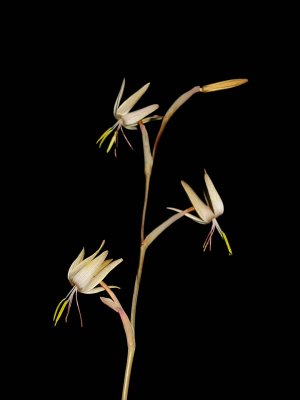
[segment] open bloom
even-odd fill
[[[75,295],[78,310],[81,322],[81,327],[83,324],[77,296],[78,291],[84,294],[90,294],[99,293],[105,289],[99,285],[110,271],[123,261],[121,258],[114,261],[111,259],[106,259],[109,251],[104,251],[98,255],[105,242],[104,240],[97,251],[87,258],[84,258],[85,254],[84,248],[73,262],[68,271],[68,279],[72,287],[72,288],[65,298],[61,300],[56,308],[53,319],[55,325],[56,325],[68,303],[68,307],[67,314],[65,320],[67,320],[73,299]],[[118,286],[108,286],[111,288],[115,288]]]
[[[120,90],[114,105],[113,114],[117,121],[114,125],[106,130],[99,138],[96,143],[99,143],[99,148],[108,136],[112,133],[114,133],[107,148],[107,152],[109,152],[113,145],[117,143],[118,134],[120,130],[128,143],[130,147],[132,147],[124,133],[123,128],[130,130],[137,130],[138,122],[141,121],[144,123],[148,122],[152,120],[157,120],[163,118],[156,115],[150,117],[146,117],[160,107],[158,104],[153,104],[138,110],[130,112],[131,110],[138,101],[146,91],[151,83],[146,84],[132,95],[120,105],[120,102],[124,91],[125,83],[125,77],[122,82]]]
[[[206,186],[206,190],[204,194],[206,204],[202,201],[191,187],[185,182],[181,180],[181,183],[191,202],[194,208],[198,215],[198,217],[188,213],[184,214],[193,220],[198,223],[203,224],[212,224],[211,229],[204,243],[203,248],[205,252],[207,247],[211,248],[212,237],[216,227],[221,237],[225,242],[230,256],[232,255],[232,251],[228,240],[226,235],[221,229],[217,221],[217,218],[224,213],[224,206],[222,200],[215,187],[212,181],[206,171],[204,169],[204,178]],[[167,208],[175,211],[179,212],[182,210],[175,208],[169,207]]]

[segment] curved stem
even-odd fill
[[[149,140],[148,134],[146,128],[144,124],[140,122],[140,127],[142,135],[144,155],[144,162],[145,184],[145,189],[143,209],[142,213],[141,228],[141,244],[140,248],[139,263],[135,283],[132,300],[131,311],[131,317],[130,319],[134,330],[135,328],[135,321],[136,313],[137,301],[141,278],[142,274],[146,248],[143,243],[145,236],[145,222],[148,202],[150,183],[151,176],[153,164],[153,158],[152,158]]]
[[[127,340],[127,345],[128,349],[127,354],[126,369],[125,369],[123,385],[122,396],[122,400],[127,400],[132,368],[135,350],[136,346],[135,341],[135,335],[134,328],[131,323],[126,313],[125,313],[123,309],[119,312],[119,313],[125,329]]]
[[[137,302],[140,285],[143,268],[146,250],[146,246],[142,244],[141,243],[140,249],[139,264],[137,274],[136,276],[134,289],[133,294],[131,310],[131,315],[130,320],[134,330],[135,328],[135,322],[136,314]]]
[[[145,236],[145,224],[146,214],[148,201],[150,182],[151,174],[145,174],[145,187],[144,202],[142,214],[141,227],[141,244],[144,240]]]
[[[146,212],[147,208],[149,191],[151,174],[152,174],[153,160],[150,147],[149,138],[145,125],[141,122],[139,123],[142,135],[143,146],[144,154],[144,163],[145,185],[145,189],[143,209],[142,215],[141,226],[141,243],[143,242],[144,238],[145,224]]]
[[[135,283],[132,300],[131,309],[131,313],[130,322],[134,334],[135,332],[135,323],[137,303],[138,296],[140,285],[144,262],[146,247],[143,243],[144,238],[145,234],[145,223],[149,192],[151,174],[152,172],[153,161],[151,153],[148,134],[144,124],[140,123],[140,128],[141,128],[143,144],[144,154],[145,189],[144,200],[141,223],[141,244],[140,248],[139,263]],[[122,400],[127,400],[133,362],[136,345],[134,339],[134,343],[128,343],[128,347],[126,367],[124,376],[122,396]]]
[[[139,291],[143,268],[146,250],[148,246],[143,243],[145,238],[145,222],[148,203],[150,183],[154,159],[155,154],[159,140],[169,120],[179,107],[184,103],[194,94],[200,91],[200,87],[197,86],[192,89],[178,98],[169,109],[164,117],[155,141],[152,154],[151,151],[148,134],[145,126],[141,121],[139,124],[141,130],[142,136],[144,155],[145,190],[141,224],[141,242],[138,268],[136,276],[132,300],[130,321],[134,332],[135,332],[135,325],[137,302]],[[128,345],[128,351],[126,367],[123,386],[122,400],[127,400],[128,390],[130,380],[135,348],[132,350]]]
[[[138,295],[142,273],[145,255],[146,250],[146,246],[143,245],[145,234],[145,221],[148,202],[150,182],[153,164],[153,158],[151,152],[148,133],[144,124],[141,121],[139,124],[141,130],[142,136],[144,156],[145,189],[144,200],[141,224],[141,243],[140,250],[139,263],[135,283],[133,294],[131,309],[131,317],[130,319],[134,330],[135,327],[135,322],[137,302]]]
[[[107,305],[119,314],[122,321],[127,341],[127,349],[128,347],[126,366],[124,376],[122,395],[122,400],[127,400],[132,367],[136,345],[135,342],[135,335],[133,327],[128,317],[118,299],[116,295],[112,291],[107,284],[103,281],[99,283],[105,289],[110,296],[112,300],[105,298],[101,298],[102,302]]]
[[[178,109],[179,108],[192,96],[196,93],[199,93],[201,90],[200,86],[195,86],[195,87],[181,95],[170,107],[164,116],[154,144],[153,149],[153,159],[156,153],[158,144],[162,134],[165,129],[166,126],[170,119]]]
[[[199,92],[204,93],[212,92],[227,89],[233,88],[239,86],[248,82],[248,79],[231,79],[211,84],[205,85],[201,87],[200,86],[196,86],[184,93],[179,97],[175,101],[167,111],[162,120],[161,125],[156,138],[153,148],[153,152],[152,154],[154,159],[157,149],[158,143],[165,128],[170,119],[174,114],[190,97]]]

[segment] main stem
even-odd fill
[[[146,128],[144,124],[140,121],[140,127],[142,135],[144,155],[144,162],[145,184],[145,190],[143,210],[142,216],[141,227],[141,240],[140,253],[139,264],[135,280],[131,306],[131,313],[130,320],[134,330],[135,328],[135,320],[137,301],[143,269],[146,251],[146,247],[144,243],[145,235],[145,224],[149,193],[150,182],[153,164],[153,158],[151,152],[148,133]]]
[[[152,158],[150,150],[149,141],[147,132],[143,124],[140,125],[142,134],[144,151],[145,165],[144,169],[145,173],[145,189],[144,200],[141,223],[141,243],[140,248],[139,263],[135,283],[132,300],[130,321],[134,334],[135,332],[135,323],[137,303],[138,296],[146,251],[147,247],[145,244],[143,244],[145,233],[145,223],[149,192],[151,172],[152,172],[152,164],[153,166]],[[127,400],[132,368],[136,346],[134,340],[134,346],[128,343],[128,347],[126,367],[124,377],[122,395],[122,400]]]
[[[140,256],[138,270],[136,278],[135,283],[132,302],[131,315],[130,321],[132,326],[133,331],[135,334],[135,321],[137,301],[140,284],[145,255],[146,247],[141,243],[140,252]],[[127,359],[125,372],[124,377],[122,395],[122,400],[128,400],[128,393],[134,356],[136,346],[134,341],[134,345],[128,344]],[[144,205],[147,204],[147,200],[145,200]]]
[[[147,130],[142,122],[139,123],[142,135],[144,154],[144,158],[145,166],[144,164],[145,178],[145,191],[141,225],[141,240],[139,264],[134,288],[131,311],[131,322],[134,330],[135,326],[135,322],[137,302],[138,295],[142,273],[146,249],[143,244],[144,238],[145,222],[147,207],[151,175],[153,166],[154,158],[160,138],[168,122],[175,112],[192,96],[196,93],[199,93],[201,90],[200,86],[196,86],[180,96],[171,106],[168,110],[163,119],[155,141],[152,154],[151,153]]]
[[[145,256],[146,249],[144,245],[142,244],[141,243],[140,250],[139,264],[135,282],[135,284],[133,294],[131,312],[131,316],[130,320],[133,327],[134,330],[135,328],[136,311],[138,295],[139,291],[143,268]]]
[[[103,281],[99,284],[107,291],[114,303],[115,307],[111,307],[119,313],[121,319],[124,327],[125,335],[126,333],[127,345],[128,349],[127,354],[126,369],[125,369],[123,385],[122,396],[122,400],[128,400],[128,394],[131,372],[135,349],[135,338],[134,329],[133,329],[129,319],[118,299],[106,283]]]
[[[143,143],[144,155],[145,188],[144,200],[141,224],[141,240],[139,262],[135,283],[132,300],[130,321],[135,332],[135,325],[137,302],[140,285],[147,246],[143,242],[145,238],[145,222],[148,203],[149,191],[154,158],[159,140],[169,120],[177,110],[179,108],[194,94],[200,91],[200,87],[197,86],[192,89],[178,98],[168,110],[163,120],[155,142],[152,154],[151,153],[148,134],[143,122],[139,124],[141,130]],[[128,352],[125,376],[124,381],[122,400],[127,400],[127,395],[134,355],[134,351],[130,353],[130,350],[128,346]]]
[[[144,262],[146,249],[146,245],[143,244],[145,236],[145,224],[146,214],[148,202],[150,182],[152,172],[153,164],[153,158],[152,158],[149,140],[148,134],[144,124],[140,122],[140,127],[143,141],[144,159],[145,186],[144,202],[143,207],[141,225],[141,240],[139,262],[135,283],[133,294],[131,310],[131,324],[135,330],[135,321],[136,315],[137,301],[140,285]]]
[[[127,358],[126,367],[124,378],[123,388],[122,393],[122,400],[127,400],[128,398],[128,394],[130,379],[133,362],[134,355],[135,351],[135,345],[134,347],[128,346]]]

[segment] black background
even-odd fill
[[[29,390],[34,390],[36,381],[52,393],[66,390],[69,396],[82,394],[109,400],[120,399],[126,358],[126,341],[118,315],[101,303],[98,295],[78,295],[85,327],[80,327],[77,309],[73,303],[67,325],[62,319],[55,328],[52,322],[54,308],[71,288],[67,279],[68,268],[84,246],[87,256],[95,251],[104,238],[111,258],[123,257],[124,261],[107,278],[105,282],[121,286],[117,294],[125,310],[130,313],[131,298],[138,261],[140,225],[144,188],[142,143],[139,131],[128,131],[128,137],[134,148],[133,152],[120,135],[117,158],[96,145],[96,140],[114,121],[112,111],[122,80],[126,78],[124,99],[150,81],[150,87],[134,109],[159,102],[159,113],[164,114],[175,99],[194,86],[235,78],[249,78],[248,84],[226,91],[194,95],[171,119],[160,141],[152,176],[146,227],[146,234],[171,215],[166,206],[189,207],[189,201],[180,184],[182,178],[201,195],[204,186],[203,171],[207,170],[224,201],[225,212],[218,220],[231,244],[233,256],[229,257],[224,243],[216,231],[211,252],[202,253],[202,245],[210,228],[183,218],[168,229],[154,242],[147,252],[138,303],[136,326],[137,347],[128,399],[175,397],[181,391],[188,397],[200,397],[202,393],[239,395],[255,393],[264,377],[264,366],[269,355],[265,330],[268,302],[264,294],[266,273],[256,261],[255,255],[259,250],[257,207],[257,175],[261,165],[260,133],[257,124],[264,95],[262,87],[258,96],[260,61],[250,28],[242,10],[235,15],[208,13],[198,14],[190,9],[177,9],[176,13],[153,12],[145,18],[142,12],[138,19],[116,7],[115,13],[110,16],[103,12],[93,15],[93,10],[73,9],[63,13],[45,12],[18,37],[19,55],[23,68],[15,67],[24,86],[19,96],[27,110],[21,118],[28,133],[25,141],[31,151],[27,154],[25,183],[26,223],[34,233],[30,247],[35,249],[30,259],[30,278],[24,273],[25,282],[32,283],[24,296],[27,311],[19,319],[24,365],[31,359]],[[147,124],[151,145],[159,127],[159,121]]]

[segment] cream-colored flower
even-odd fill
[[[113,135],[107,149],[108,153],[114,144],[118,145],[117,144],[117,140],[119,131],[120,129],[123,135],[130,147],[132,147],[124,133],[123,128],[130,130],[136,130],[138,125],[138,121],[142,121],[144,124],[152,120],[159,120],[163,117],[155,115],[148,117],[146,117],[160,107],[158,104],[153,104],[138,110],[130,112],[131,110],[138,101],[146,91],[151,83],[146,84],[132,95],[120,105],[120,102],[124,91],[125,83],[125,78],[124,78],[118,95],[114,105],[113,114],[117,121],[114,125],[106,130],[99,138],[96,143],[99,143],[99,148],[108,136],[113,132]]]
[[[204,178],[206,186],[206,193],[204,193],[206,204],[202,201],[192,188],[184,181],[180,181],[191,202],[194,208],[198,215],[198,217],[193,215],[194,214],[186,213],[185,215],[193,220],[198,223],[203,224],[212,224],[211,229],[204,243],[203,248],[205,252],[207,245],[211,250],[212,237],[216,227],[222,239],[225,241],[229,254],[232,255],[232,251],[228,240],[226,235],[221,229],[217,221],[217,218],[224,213],[224,207],[223,202],[207,172],[204,169]],[[176,208],[169,207],[167,208],[175,211],[180,212],[182,211]]]
[[[80,292],[84,294],[90,294],[99,293],[105,289],[99,285],[110,271],[111,271],[124,260],[121,258],[113,261],[113,259],[106,259],[108,252],[107,250],[98,255],[105,242],[104,240],[97,251],[87,258],[84,258],[85,254],[84,248],[73,262],[68,271],[68,279],[72,287],[72,288],[66,297],[61,300],[56,308],[53,319],[55,325],[56,325],[62,314],[67,304],[69,304],[67,314],[65,320],[67,321],[68,316],[74,295],[76,298],[76,302],[82,326],[82,318],[77,297],[77,293]],[[117,288],[117,286],[108,286],[111,288]]]

